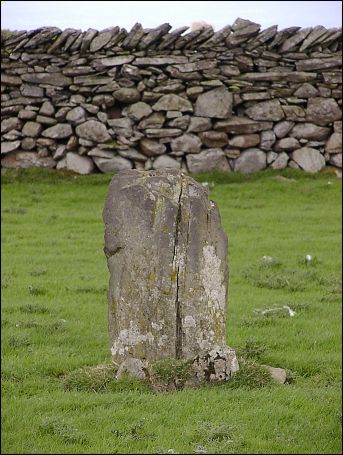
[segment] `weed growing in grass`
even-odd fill
[[[247,340],[246,339],[245,345],[244,347],[236,349],[236,354],[240,356],[241,357],[248,359],[259,360],[263,354],[266,350],[266,347],[262,345],[255,340],[251,339]]]
[[[62,419],[55,416],[46,417],[39,426],[40,431],[47,434],[59,436],[65,443],[74,444],[76,443],[81,444],[86,444],[87,440],[86,435],[74,426],[66,422]]]
[[[268,387],[272,386],[274,382],[268,370],[264,367],[258,364],[254,361],[249,360],[239,357],[239,363],[240,369],[235,374],[227,383],[223,384],[223,387],[232,388],[241,388],[252,389]]]
[[[88,391],[93,392],[101,392],[108,391],[110,385],[115,379],[116,368],[112,365],[100,365],[96,367],[86,367],[78,369],[69,373],[65,375],[63,379],[64,389],[67,390]]]
[[[23,305],[19,307],[19,310],[24,313],[26,313],[33,314],[31,313],[40,314],[44,314],[49,313],[49,308],[43,305],[34,304],[28,303],[30,304]]]
[[[41,276],[46,274],[47,272],[47,270],[45,269],[38,269],[36,270],[32,270],[30,273],[31,276]]]
[[[100,365],[95,367],[84,367],[70,372],[63,376],[62,379],[64,390],[69,391],[73,390],[77,391],[105,393],[106,392],[135,391],[148,392],[150,391],[150,386],[146,381],[125,375],[119,380],[114,377],[118,368],[113,365]]]
[[[195,434],[197,439],[201,444],[196,446],[194,453],[205,453],[218,454],[237,453],[237,450],[240,443],[239,437],[236,435],[239,429],[239,425],[233,425],[225,423],[220,423],[218,424],[210,422],[203,422],[198,427]]]
[[[113,428],[111,431],[112,434],[117,437],[126,440],[154,440],[156,439],[156,435],[150,432],[147,432],[145,428],[145,418],[142,418],[132,425],[129,425],[128,428],[123,429],[119,429],[118,427]]]
[[[46,294],[46,290],[42,288],[30,285],[29,284],[28,289],[29,293],[34,296],[42,295]]]
[[[17,348],[28,346],[30,346],[31,342],[30,339],[27,334],[20,334],[16,335],[11,335],[8,341],[8,345],[12,348],[16,349]]]

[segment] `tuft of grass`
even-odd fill
[[[29,285],[28,288],[29,293],[34,296],[44,295],[46,294],[46,290],[40,287],[35,286],[31,285]]]
[[[40,432],[50,435],[55,435],[59,437],[64,442],[70,444],[87,444],[87,439],[86,434],[82,432],[74,426],[66,422],[65,420],[55,416],[49,416],[44,419],[39,426]]]
[[[259,360],[265,352],[266,351],[266,347],[262,345],[257,341],[253,339],[248,339],[243,347],[239,348],[236,349],[236,354],[241,357],[248,359]]]
[[[153,385],[163,387],[170,387],[174,388],[179,389],[183,388],[187,380],[191,379],[192,375],[191,362],[187,360],[181,359],[164,359],[153,363],[150,367],[150,379]]]
[[[70,390],[96,392],[104,392],[111,388],[111,384],[115,381],[116,368],[112,365],[101,365],[94,367],[84,367],[70,372],[63,377],[64,390]]]
[[[19,334],[17,335],[12,335],[8,340],[8,344],[10,347],[15,349],[18,348],[30,346],[31,342],[29,336],[26,334]]]
[[[44,314],[49,313],[49,308],[46,306],[37,304],[33,304],[29,303],[30,304],[23,305],[19,307],[19,310],[24,313],[33,314],[31,313],[38,314]]]
[[[224,386],[230,388],[257,389],[261,388],[270,387],[275,384],[272,377],[268,370],[254,361],[238,357],[240,369],[235,374]]]

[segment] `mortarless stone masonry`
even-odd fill
[[[1,82],[1,163],[3,167],[27,167],[31,166],[65,168],[81,173],[110,172],[133,168],[144,170],[170,168],[193,172],[215,169],[247,173],[270,167],[280,169],[288,166],[301,168],[309,172],[316,172],[326,165],[342,166],[341,103],[342,66],[341,53],[341,29],[318,27],[301,29],[295,26],[278,32],[277,25],[260,31],[260,25],[241,18],[217,33],[209,27],[187,33],[187,26],[173,31],[168,23],[153,29],[145,29],[138,23],[129,32],[116,26],[99,32],[92,29],[84,31],[46,27],[28,32],[2,33],[1,58],[2,65]]]

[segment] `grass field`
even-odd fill
[[[227,341],[250,366],[229,384],[157,394],[137,380],[113,381],[108,338],[106,292],[109,278],[103,249],[102,209],[111,175],[76,176],[45,170],[6,170],[2,175],[2,454],[91,454],[139,453],[332,454],[341,453],[341,428],[342,422],[341,387],[341,182],[331,170],[314,176],[290,170],[275,173],[268,171],[251,176],[215,174],[196,176],[200,181],[209,183],[211,198],[218,203],[224,227],[229,236],[229,260],[230,274]],[[261,363],[288,369],[288,384],[282,385],[263,380],[258,367]],[[308,253],[313,259],[309,264],[304,260]],[[296,313],[292,318],[284,305]],[[270,261],[263,260],[262,256],[272,256]],[[263,315],[265,309],[276,310]]]

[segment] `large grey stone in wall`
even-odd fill
[[[242,149],[253,147],[259,144],[260,142],[260,135],[258,134],[247,134],[245,135],[237,135],[230,139],[229,142],[230,147],[236,148],[244,148]]]
[[[110,159],[108,159],[96,157],[93,158],[96,165],[102,173],[112,173],[127,169],[131,169],[133,166],[130,160],[127,159],[119,156],[117,156]]]
[[[30,121],[26,122],[22,130],[22,133],[25,138],[25,136],[32,137],[36,137],[39,135],[43,128],[41,124],[36,122],[35,122]]]
[[[132,104],[137,102],[141,99],[141,95],[139,91],[135,88],[129,88],[123,87],[114,92],[113,95],[115,99],[125,104]]]
[[[317,97],[309,98],[307,109],[306,120],[314,123],[321,126],[325,126],[334,121],[336,121],[342,118],[342,113],[336,101],[332,98]]]
[[[156,157],[153,163],[152,167],[157,170],[160,169],[180,169],[181,167],[181,163],[174,158],[170,156],[166,155]]]
[[[161,154],[165,153],[166,149],[165,145],[153,140],[145,138],[144,138],[139,142],[139,146],[141,150],[145,155],[149,157],[161,155]]]
[[[10,118],[3,119],[1,122],[1,133],[5,133],[14,129],[19,130],[20,128],[21,130],[22,124],[21,120],[16,117],[8,117]]]
[[[214,170],[219,170],[223,171],[230,172],[231,170],[230,166],[222,149],[218,148],[210,148],[206,149],[199,153],[194,155],[190,154],[186,155],[186,160],[189,172],[193,173],[202,172],[206,172]]]
[[[137,122],[144,118],[148,116],[152,113],[152,109],[151,106],[146,103],[142,102],[138,102],[131,105],[123,110],[123,115],[126,115],[133,120]]]
[[[1,142],[1,155],[6,154],[15,150],[19,148],[21,144],[21,141],[19,140],[15,140],[17,141]]]
[[[299,123],[294,126],[290,132],[288,136],[294,137],[298,139],[319,140],[323,140],[327,138],[330,134],[330,128],[318,126],[312,123]]]
[[[96,143],[100,143],[110,141],[111,137],[108,132],[105,125],[98,121],[94,120],[89,120],[80,125],[76,126],[75,130],[77,135],[82,138],[92,141]]]
[[[199,153],[202,145],[201,141],[197,135],[193,134],[184,134],[176,138],[171,141],[171,148],[173,152],[194,153]]]
[[[42,136],[46,137],[47,138],[58,139],[62,139],[70,137],[73,133],[72,128],[70,124],[65,124],[61,123],[53,126],[47,129],[42,132]]]
[[[172,111],[189,112],[193,112],[193,107],[191,103],[186,99],[174,94],[166,94],[161,97],[152,107],[154,111]]]
[[[318,150],[310,147],[303,147],[296,150],[292,154],[292,158],[303,170],[307,172],[314,173],[320,171],[325,165],[325,159]]]
[[[199,95],[196,101],[194,111],[195,116],[202,117],[210,117],[222,119],[226,119],[231,118],[232,114],[232,108],[233,98],[231,93],[224,87],[219,87]]]
[[[325,147],[325,151],[330,154],[333,154],[342,153],[342,133],[340,132],[334,132],[330,137],[327,142]]]
[[[153,361],[165,358],[179,358],[190,359],[226,344],[227,264],[227,237],[220,223],[220,216],[216,204],[208,199],[208,190],[201,185],[178,171],[145,171],[132,170],[119,173],[111,181],[103,213],[105,225],[105,252],[110,273],[109,293],[109,326],[112,357],[114,362],[121,363],[130,357]]]
[[[214,128],[215,130],[222,131],[233,134],[249,134],[257,132],[271,129],[273,125],[272,122],[261,122],[257,121],[244,117],[233,116],[231,119],[219,121],[215,123]]]
[[[91,158],[89,158],[85,156],[81,156],[76,153],[72,152],[70,152],[66,154],[66,168],[75,172],[83,175],[92,173],[94,169],[94,164]]]
[[[42,84],[46,84],[60,86],[70,86],[72,83],[72,78],[65,76],[60,73],[29,73],[21,75],[21,79],[26,82],[33,83]]]
[[[240,172],[244,174],[248,174],[260,171],[266,168],[267,163],[266,160],[266,153],[256,148],[252,148],[246,150],[242,152],[235,162],[234,170],[237,172]]]
[[[340,153],[336,154],[330,155],[330,158],[329,163],[334,166],[341,168],[342,168],[342,153]]]
[[[2,167],[7,168],[28,168],[32,167],[53,168],[56,166],[56,162],[50,157],[41,157],[35,152],[29,152],[18,150],[7,154],[1,161]]]
[[[278,121],[284,118],[284,113],[281,106],[279,100],[271,100],[265,101],[258,103],[251,107],[246,110],[246,115],[250,118],[254,120],[265,121]]]

